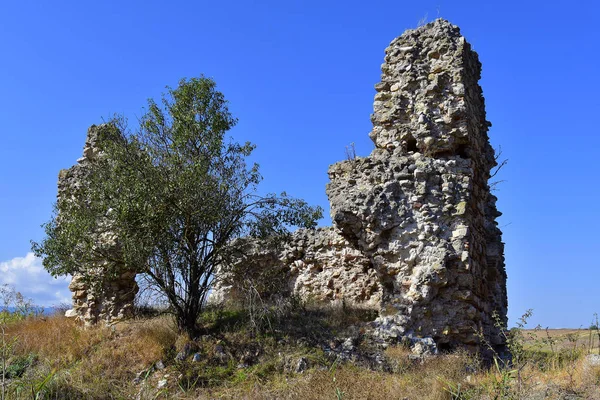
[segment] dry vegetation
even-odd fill
[[[30,398],[31,391],[44,383],[42,393],[53,394],[47,398],[114,398],[126,392],[137,371],[144,366],[150,365],[165,356],[165,351],[173,346],[176,336],[166,319],[158,319],[141,322],[134,322],[115,328],[82,329],[72,321],[60,316],[30,318],[9,324],[6,334],[15,339],[12,351],[13,355],[10,361],[17,364],[28,358],[32,361],[32,366],[24,369],[13,385],[12,395],[16,398]]]
[[[59,316],[26,318],[5,323],[6,337],[11,342],[6,399],[114,399],[126,398],[149,399],[165,398],[184,399],[209,398],[240,399],[532,399],[600,399],[600,368],[587,365],[585,356],[591,351],[598,352],[596,330],[522,330],[523,353],[520,363],[507,369],[494,366],[486,368],[470,355],[462,353],[449,354],[427,359],[411,359],[409,350],[400,346],[389,346],[383,353],[385,361],[376,365],[364,361],[342,362],[337,354],[328,354],[319,344],[351,332],[363,320],[372,317],[360,311],[334,308],[299,307],[283,315],[264,316],[265,323],[262,330],[244,311],[214,310],[203,314],[204,335],[192,343],[177,334],[170,318],[166,316],[137,319],[108,328],[83,329],[72,321]],[[176,361],[175,357],[187,342],[192,355],[197,352],[199,360]],[[298,373],[298,362],[304,362],[307,367]]]

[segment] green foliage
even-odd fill
[[[496,313],[494,317],[496,325],[505,337],[507,347],[512,357],[511,363],[520,367],[523,368],[526,361],[526,356],[524,341],[524,331],[528,320],[533,314],[533,309],[528,309],[518,320],[515,327],[513,327],[506,335],[506,327],[501,324]],[[495,359],[500,359],[504,367],[508,367],[509,365],[508,360],[495,357]]]
[[[492,367],[491,380],[487,388],[488,392],[493,399],[516,399],[521,398],[523,382],[522,371],[531,360],[527,357],[528,353],[525,347],[525,329],[528,320],[533,314],[533,309],[528,309],[518,320],[515,327],[508,330],[504,321],[498,313],[494,311],[492,317],[495,326],[500,334],[502,342],[506,343],[506,347],[511,357],[498,353],[494,347],[487,341],[482,333],[478,333],[479,338],[492,354]],[[459,388],[448,385],[447,390],[452,394]],[[464,393],[459,398],[466,398]]]
[[[444,384],[444,389],[450,396],[450,400],[469,400],[474,399],[476,395],[472,389],[467,389],[460,383],[455,383],[449,380],[444,379],[440,377],[437,378]]]
[[[336,371],[339,365],[338,360],[339,362],[339,358],[336,358],[329,369],[329,371],[332,376],[332,382],[334,386],[334,392],[336,399],[337,400],[341,400],[344,398],[345,394],[338,385],[337,382]]]
[[[34,354],[30,354],[26,355],[13,357],[4,372],[4,374],[7,379],[11,379],[23,376],[23,375],[28,368],[32,366],[37,359],[37,356]]]
[[[257,186],[261,180],[258,165],[247,166],[245,161],[255,147],[248,142],[242,145],[227,139],[225,135],[237,122],[228,109],[226,101],[213,80],[201,77],[181,81],[176,89],[169,88],[159,103],[151,99],[136,131],[130,131],[123,118],[117,117],[99,127],[98,141],[102,151],[87,172],[86,183],[76,188],[69,188],[57,203],[54,216],[45,226],[46,238],[40,243],[33,243],[33,251],[44,258],[44,266],[54,275],[79,272],[85,274],[102,260],[110,260],[115,269],[103,271],[115,274],[127,269],[142,273],[167,299],[181,329],[193,336],[196,332],[196,320],[203,307],[211,285],[218,279],[217,266],[225,267],[230,263],[228,247],[233,239],[246,235],[265,237],[285,234],[291,226],[314,227],[323,213],[320,207],[311,207],[302,200],[289,197],[286,193],[261,196],[257,194]]]
[[[516,395],[512,389],[512,384],[516,381],[520,384],[520,369],[509,369],[505,363],[501,363],[499,358],[495,357],[493,361],[496,374],[492,374],[492,380],[490,390],[494,399],[516,399],[520,398],[519,390]]]

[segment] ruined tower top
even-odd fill
[[[387,340],[403,336],[431,337],[440,349],[451,349],[462,346],[473,349],[482,348],[478,332],[499,351],[505,345],[492,317],[494,313],[505,323],[507,306],[503,245],[496,219],[499,214],[488,184],[491,169],[496,163],[487,132],[490,124],[486,119],[482,90],[478,83],[481,73],[481,62],[457,27],[444,20],[439,19],[424,26],[408,31],[392,41],[385,52],[381,81],[375,85],[373,128],[369,135],[376,147],[369,156],[337,163],[329,167],[330,182],[327,187],[334,227],[351,245],[367,257],[380,278],[381,312],[376,324],[376,334]]]
[[[385,51],[386,55],[382,70],[381,82],[375,86],[377,92],[374,104],[374,112],[371,117],[374,127],[369,135],[377,147],[391,149],[400,147],[407,152],[413,151],[437,158],[444,158],[455,155],[465,158],[478,158],[477,162],[484,171],[488,171],[494,164],[493,152],[488,142],[487,130],[490,124],[486,119],[482,91],[478,83],[481,71],[481,64],[476,53],[461,35],[459,28],[442,19],[438,19],[428,24],[407,32],[392,41]]]

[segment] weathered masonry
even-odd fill
[[[410,30],[392,41],[387,49],[380,83],[376,84],[372,130],[369,136],[376,145],[370,156],[336,163],[329,168],[330,182],[326,189],[330,202],[333,227],[295,233],[290,243],[281,249],[271,249],[264,243],[246,239],[246,256],[237,261],[250,269],[277,268],[286,273],[290,289],[301,296],[329,301],[342,300],[355,306],[379,310],[379,318],[373,323],[375,335],[385,340],[431,338],[439,349],[452,349],[458,346],[477,350],[482,348],[481,335],[493,346],[501,350],[503,343],[492,316],[496,312],[500,321],[506,323],[507,302],[503,247],[496,219],[499,215],[488,182],[490,171],[497,164],[487,134],[490,123],[486,120],[482,90],[478,84],[481,68],[477,55],[461,35],[458,27],[440,19],[414,30]],[[219,298],[235,294],[235,281],[217,291]]]
[[[108,225],[108,229],[98,229],[103,232],[90,232],[94,239],[95,247],[104,254],[111,255],[105,259],[100,258],[85,268],[87,275],[79,274],[74,274],[69,287],[73,294],[73,308],[65,314],[70,317],[77,317],[87,325],[91,325],[100,322],[111,323],[132,316],[134,300],[139,288],[135,280],[135,272],[126,270],[119,260],[120,245],[117,238],[110,231],[110,221],[98,221],[99,226]],[[58,185],[58,194],[59,198],[71,195],[77,195],[79,188],[86,184],[89,175],[88,171],[92,164],[102,155],[98,143],[98,137],[101,133],[103,126],[91,126],[88,130],[87,136],[82,156],[72,168],[60,171]],[[108,274],[109,271],[121,271],[116,274]]]

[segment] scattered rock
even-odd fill
[[[297,360],[295,370],[296,373],[302,373],[309,368],[309,365],[308,360],[306,357],[302,357]]]
[[[143,370],[137,373],[135,378],[133,379],[133,383],[135,384],[139,384],[155,371],[155,366],[153,366],[145,370]]]
[[[178,353],[175,358],[176,361],[183,361],[187,359],[191,354],[193,350],[193,345],[189,342],[184,345],[183,349],[179,352]]]
[[[413,354],[425,356],[434,355],[438,354],[437,346],[434,340],[430,337],[426,338],[412,338],[413,346],[412,344],[411,350]]]
[[[590,354],[585,356],[584,364],[584,368],[589,368],[600,367],[600,354]]]
[[[354,351],[356,349],[355,344],[355,340],[352,338],[347,338],[342,344],[342,350],[348,352]]]

